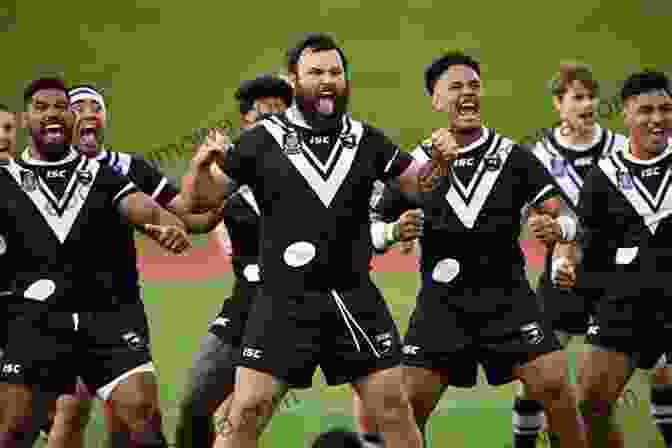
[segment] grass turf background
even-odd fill
[[[423,94],[422,69],[441,50],[462,48],[481,59],[484,83],[483,111],[486,124],[518,139],[555,119],[544,85],[563,59],[579,59],[591,63],[603,85],[604,97],[613,97],[626,74],[645,65],[669,69],[667,40],[661,38],[669,26],[672,3],[658,0],[642,0],[625,4],[596,0],[569,0],[547,4],[529,0],[506,2],[382,1],[215,2],[200,0],[173,3],[154,0],[121,0],[93,4],[80,0],[58,3],[43,1],[11,2],[0,4],[0,34],[5,52],[0,75],[0,101],[21,108],[20,91],[29,78],[61,71],[70,82],[93,82],[105,88],[111,128],[106,137],[116,150],[147,152],[190,135],[193,129],[224,118],[236,121],[236,107],[231,98],[240,80],[280,67],[287,44],[306,31],[322,30],[336,33],[353,65],[353,114],[384,129],[407,148],[444,123],[441,117],[430,113],[430,101]],[[172,435],[175,407],[189,363],[209,320],[229,291],[230,277],[207,283],[147,283],[146,300],[153,327],[156,358],[161,372],[162,394],[168,432]],[[508,442],[510,386],[495,391],[481,386],[473,391],[449,391],[434,422],[435,446],[502,446]],[[299,446],[328,419],[316,415],[305,420],[291,418],[291,411],[276,419],[264,445]],[[414,274],[375,274],[404,330],[411,309],[416,286]],[[317,387],[300,395],[304,403],[320,398],[318,409],[305,404],[305,411],[348,413],[349,393],[346,389]],[[641,411],[627,412],[628,446],[647,447],[655,434]],[[451,400],[463,399],[477,400],[478,410],[451,407]],[[91,426],[88,446],[98,446],[100,427]],[[185,163],[166,164],[167,170],[178,178]],[[620,130],[619,116],[613,116],[605,123]],[[642,376],[636,382],[641,398],[646,396]]]

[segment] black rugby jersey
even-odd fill
[[[259,262],[260,209],[252,192],[247,186],[243,186],[225,201],[222,212],[223,220],[229,234],[232,251],[232,266],[237,281],[255,283],[261,281]]]
[[[116,298],[114,271],[114,257],[108,256],[118,250],[114,245],[117,239],[113,237],[128,230],[117,225],[119,218],[118,204],[126,195],[139,191],[128,178],[118,175],[109,167],[87,158],[72,149],[62,161],[47,162],[31,159],[27,150],[19,160],[0,168],[0,180],[5,198],[0,207],[7,245],[11,248],[15,290],[22,291],[38,280],[51,280],[56,286],[56,292],[47,302],[60,309],[74,311],[109,307]]]
[[[115,172],[130,179],[139,190],[151,197],[161,206],[165,208],[179,193],[179,189],[154,165],[139,155],[103,149],[94,159],[104,165],[108,165]],[[110,238],[116,238],[115,253],[107,255],[116,257],[115,267],[117,275],[117,285],[121,294],[129,301],[139,297],[139,276],[137,264],[137,251],[135,243],[134,229],[128,225],[124,218],[119,216],[118,223],[126,232],[115,232]]]
[[[464,291],[502,288],[502,300],[507,301],[505,289],[520,282],[524,275],[524,257],[519,244],[521,225],[521,214],[529,205],[538,205],[556,194],[552,180],[540,162],[528,151],[491,129],[484,128],[480,139],[460,151],[457,159],[451,162],[449,173],[428,196],[423,205],[425,212],[424,234],[420,240],[422,249],[421,268],[424,285],[448,285],[457,297]],[[417,160],[430,160],[431,146],[423,143],[412,153]]]
[[[375,179],[384,181],[398,176],[410,165],[411,157],[401,151],[378,129],[344,115],[341,125],[330,138],[313,130],[304,122],[296,109],[290,108],[286,113],[263,120],[256,128],[241,135],[240,140],[227,154],[224,164],[225,173],[240,185],[248,185],[253,192],[261,212],[260,243],[260,258],[262,277],[269,290],[283,294],[299,293],[304,290],[352,289],[368,279],[371,248],[369,205]],[[310,133],[322,138],[310,139]]]
[[[534,154],[542,163],[553,180],[557,190],[561,196],[561,214],[568,216],[578,222],[576,211],[578,204],[580,192],[583,187],[586,176],[599,160],[607,156],[617,148],[622,148],[627,139],[625,136],[613,132],[596,124],[595,129],[595,137],[592,144],[579,147],[571,147],[563,145],[557,138],[558,128],[544,129],[539,133],[543,136],[530,148]],[[552,250],[546,250],[545,267],[541,283],[551,285],[551,274]],[[583,252],[580,244],[577,248],[579,259],[581,259]]]
[[[672,260],[672,224],[669,219],[672,214],[672,145],[668,147],[662,154],[650,160],[635,159],[630,153],[628,142],[599,162],[589,175],[580,196],[578,211],[585,236],[585,256],[577,275],[578,288],[603,289],[607,299],[619,300],[626,298],[633,298],[658,300],[661,294],[670,295],[669,277]]]

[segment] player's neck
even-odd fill
[[[631,140],[629,148],[630,155],[634,158],[640,160],[650,160],[654,158],[659,155],[659,154],[654,151],[649,151],[644,148],[636,141]]]
[[[573,146],[585,146],[590,145],[594,141],[599,128],[595,125],[589,129],[582,132],[572,129],[568,132],[560,132],[557,137],[560,143],[564,146],[572,147]]]
[[[457,143],[460,148],[465,148],[469,146],[481,138],[483,134],[483,128],[479,126],[479,128],[467,131],[460,132],[456,132],[453,134]]]
[[[40,161],[47,162],[57,162],[66,158],[70,152],[70,146],[66,144],[63,145],[64,147],[62,152],[58,153],[51,152],[46,148],[42,148],[33,138],[32,145],[27,148],[26,150],[28,154],[29,158]]]

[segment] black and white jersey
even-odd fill
[[[109,166],[117,174],[128,177],[140,191],[150,196],[161,206],[165,208],[179,193],[179,189],[155,166],[139,155],[103,149],[96,157],[96,161],[103,165]],[[137,253],[133,228],[129,227],[124,218],[119,215],[118,223],[126,232],[117,232],[113,235],[117,240],[115,254],[108,254],[109,257],[116,257],[115,267],[117,275],[117,286],[120,292],[129,300],[134,296],[138,296],[139,276],[137,265]]]
[[[629,142],[600,161],[589,175],[581,194],[578,211],[586,236],[586,246],[582,269],[583,278],[577,277],[578,285],[594,288],[605,287],[606,297],[617,299],[625,297],[644,297],[650,292],[670,294],[669,275],[672,258],[672,188],[672,145],[660,155],[650,160],[635,159],[630,153]]]
[[[52,280],[62,294],[55,294],[57,307],[71,312],[108,306],[116,296],[114,285],[114,257],[107,256],[118,250],[114,245],[117,240],[116,235],[128,229],[118,226],[119,216],[118,203],[128,195],[139,190],[127,177],[118,175],[109,167],[87,158],[72,149],[62,161],[46,162],[30,158],[29,152],[25,152],[21,159],[0,168],[0,178],[5,199],[0,207],[3,237],[6,242],[13,263],[14,289],[21,291],[40,279]]]
[[[483,127],[483,134],[479,140],[460,150],[458,157],[450,164],[449,173],[427,197],[423,206],[425,213],[424,234],[420,241],[422,247],[421,268],[424,285],[449,285],[459,296],[463,290],[477,290],[481,287],[488,288],[505,288],[519,281],[524,274],[524,258],[518,241],[521,228],[521,212],[531,205],[537,205],[556,194],[552,180],[538,159],[528,151],[491,129]],[[416,159],[428,161],[431,157],[431,146],[421,145],[412,153]]]
[[[561,128],[545,129],[541,132],[542,138],[534,144],[531,150],[542,163],[554,181],[557,190],[561,196],[561,206],[560,213],[573,219],[577,222],[576,208],[578,204],[580,192],[583,187],[585,178],[592,167],[596,165],[599,160],[605,157],[618,148],[622,148],[627,139],[625,136],[613,132],[596,124],[593,141],[587,145],[579,145],[569,146],[561,143]],[[550,284],[552,252],[547,250],[545,261],[544,281]],[[577,245],[577,254],[580,260],[583,254],[582,246]]]
[[[283,114],[263,120],[258,126],[242,135],[237,145],[228,152],[224,165],[226,174],[240,185],[248,185],[253,192],[261,213],[260,257],[262,276],[271,291],[286,292],[308,290],[348,289],[367,281],[371,246],[369,207],[374,181],[397,177],[410,165],[411,157],[401,151],[378,129],[344,115],[339,129],[327,132],[318,132],[305,123],[294,107]]]
[[[238,281],[255,283],[260,281],[259,252],[260,220],[260,210],[253,193],[249,187],[243,186],[225,201],[222,212],[223,220],[229,234],[232,251],[232,264],[234,273]]]

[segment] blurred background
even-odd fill
[[[615,96],[625,75],[646,66],[672,72],[666,37],[672,13],[672,2],[652,0],[625,3],[602,0],[570,0],[546,3],[528,0],[505,2],[487,0],[479,2],[342,0],[338,1],[244,2],[121,0],[98,3],[75,0],[64,2],[2,0],[0,4],[0,101],[22,109],[21,91],[28,81],[41,75],[60,74],[70,83],[91,82],[104,89],[109,115],[108,143],[118,151],[150,153],[173,143],[185,149],[184,156],[162,161],[162,168],[178,181],[185,169],[194,130],[227,119],[237,125],[238,113],[233,95],[241,80],[282,69],[286,48],[307,31],[333,32],[351,61],[353,74],[352,115],[382,128],[405,148],[410,148],[442,123],[442,117],[431,113],[429,98],[423,93],[423,67],[444,50],[461,49],[480,59],[484,89],[483,112],[486,124],[517,140],[557,120],[545,85],[563,60],[577,60],[591,64],[602,85],[605,101]],[[199,238],[191,257],[173,259],[159,254],[151,244],[140,240],[147,304],[151,319],[156,359],[160,370],[166,422],[170,441],[185,376],[198,342],[230,290],[231,278],[224,259],[207,238]],[[507,446],[510,442],[511,386],[494,389],[481,385],[475,390],[449,390],[434,417],[430,431],[434,446]],[[349,388],[326,389],[317,375],[314,389],[299,392],[296,404],[281,412],[264,439],[264,446],[302,446],[317,432],[335,424],[351,424]],[[382,265],[373,276],[388,298],[403,332],[413,307],[417,284],[412,261],[398,257]],[[662,446],[647,415],[647,375],[643,372],[631,382],[640,404],[619,412],[627,426],[628,447]],[[89,427],[88,446],[102,446],[102,424],[99,418]],[[602,122],[616,130],[622,129],[619,113],[610,113]],[[190,267],[201,271],[201,277],[189,277]],[[534,282],[539,266],[530,265],[531,278]],[[219,267],[204,274],[204,264]],[[489,430],[480,432],[486,417]]]

